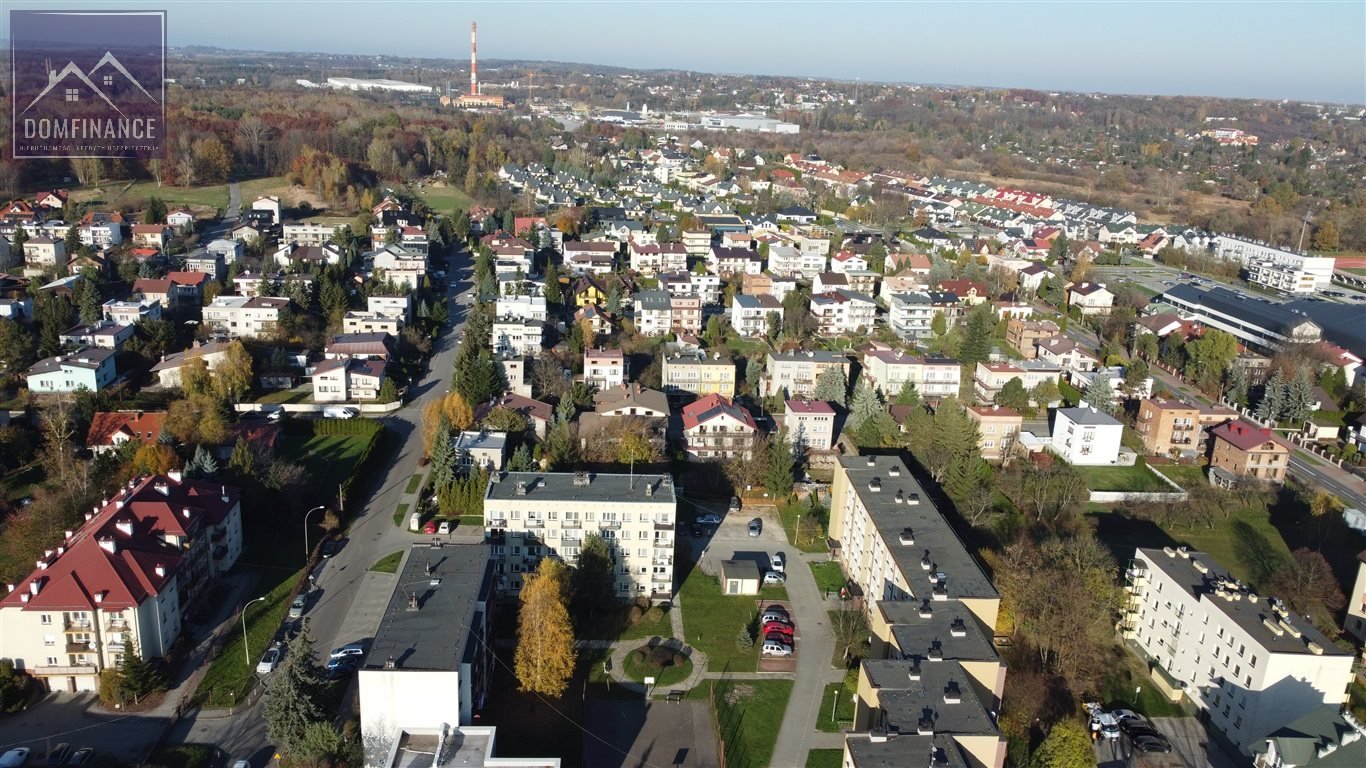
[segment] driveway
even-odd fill
[[[92,746],[126,764],[136,764],[144,761],[150,748],[159,739],[169,720],[165,717],[111,714],[98,709],[96,694],[51,693],[32,708],[0,719],[0,751],[25,745],[33,751],[29,761],[34,764],[52,748],[61,743],[68,743],[74,748]]]

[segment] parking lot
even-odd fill
[[[1172,751],[1168,753],[1145,753],[1134,750],[1126,736],[1115,739],[1101,739],[1093,745],[1098,768],[1234,768],[1238,763],[1225,753],[1209,738],[1200,722],[1194,717],[1170,718],[1153,718],[1152,725],[1171,742]]]

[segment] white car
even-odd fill
[[[26,747],[22,747],[9,750],[0,756],[0,768],[17,768],[26,762],[30,753],[30,749]]]
[[[350,419],[355,418],[358,414],[356,410],[351,408],[339,406],[329,406],[324,408],[322,413],[324,418],[339,419]]]
[[[695,522],[704,525],[719,525],[721,522],[721,516],[710,513],[698,517]]]
[[[769,640],[764,642],[761,651],[762,655],[767,656],[775,656],[784,657],[792,655],[792,646],[774,641]]]
[[[785,584],[785,576],[783,573],[775,571],[769,571],[764,574],[763,583],[766,584],[771,584],[780,585]]]
[[[780,573],[785,573],[785,565],[783,553],[776,553],[770,557],[770,564],[771,570]]]
[[[281,654],[281,649],[277,646],[271,646],[265,653],[256,667],[256,674],[261,675],[271,674],[278,665]]]
[[[451,534],[453,530],[453,526],[451,521],[442,521],[439,525],[437,531],[438,534],[445,535]]]
[[[362,656],[364,653],[364,646],[360,643],[351,643],[334,649],[329,655],[329,659],[333,660],[350,656]]]

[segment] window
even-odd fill
[[[79,102],[79,90],[75,88],[67,88],[65,91],[65,102]]]
[[[50,647],[56,645],[55,637],[52,635],[43,635],[43,644]]]
[[[52,625],[52,616],[49,614],[40,614],[40,624],[45,625]]]
[[[58,666],[58,657],[47,657],[46,660],[48,666]]]

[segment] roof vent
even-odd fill
[[[520,496],[524,496],[528,493],[527,483],[521,480],[516,481],[515,495]]]
[[[898,489],[894,500],[896,504],[900,504],[904,503],[905,498],[902,490]]]
[[[74,532],[70,530],[66,530],[63,534],[65,540],[69,541],[73,536]]]
[[[950,634],[954,637],[964,637],[966,634],[966,623],[964,619],[960,617],[956,617],[952,622],[950,628]]]
[[[100,591],[101,592],[96,592],[93,596],[94,601],[97,605],[102,603],[105,597],[106,592]]]
[[[411,594],[407,596],[407,611],[418,611],[420,607],[418,597],[416,594]]]
[[[943,660],[942,643],[937,639],[932,641],[931,645],[927,652],[927,658],[931,661],[939,662]]]
[[[1307,647],[1310,652],[1315,655],[1322,655],[1324,652],[1324,648],[1316,642],[1311,641],[1307,643]]]
[[[921,678],[921,666],[918,659],[912,661],[908,669],[908,678],[912,681],[919,681]]]
[[[934,736],[933,718],[932,714],[927,711],[918,719],[917,726],[917,731],[918,735],[927,736]]]
[[[872,492],[881,492],[881,482],[880,478],[876,478],[871,479],[868,485],[868,489]]]
[[[158,563],[154,568],[155,575],[160,578],[164,578],[166,575],[166,568],[163,564]]]
[[[894,463],[889,469],[888,472],[889,476],[894,477],[899,477],[901,473],[900,466]]]
[[[183,517],[187,520],[191,518],[192,510],[189,508],[183,508],[182,513]]]
[[[1191,566],[1200,573],[1205,574],[1209,572],[1209,568],[1198,560],[1194,559],[1191,562]]]
[[[573,485],[576,487],[587,487],[590,483],[590,477],[589,473],[580,471],[575,473],[573,480]]]
[[[918,505],[920,498],[919,493],[911,493],[907,494],[905,503],[909,505]]]
[[[928,598],[922,601],[919,611],[919,617],[926,619],[931,618],[932,614],[932,602]]]
[[[866,461],[866,465],[869,467],[876,467],[876,460],[875,456],[869,455]]]
[[[103,537],[98,540],[99,546],[108,553],[113,554],[117,554],[117,544],[112,537]]]
[[[155,490],[164,496],[169,496],[169,486],[164,483],[155,483],[154,486]]]
[[[1164,554],[1170,558],[1175,558],[1176,552],[1173,548],[1169,547],[1164,547],[1163,550]]]
[[[902,529],[898,537],[901,545],[912,545],[915,543],[914,532],[912,528],[908,527]]]
[[[1184,546],[1177,547],[1177,554],[1181,557],[1185,559],[1190,559],[1190,552],[1188,547]]]
[[[954,704],[961,702],[961,691],[956,681],[949,681],[945,687],[943,697],[945,703]]]
[[[386,658],[384,665],[384,669],[389,670],[396,669],[396,663],[395,659],[391,656]]]
[[[38,595],[42,588],[43,578],[35,578],[29,582],[30,594],[35,596]]]
[[[923,557],[920,563],[922,570],[929,571],[933,568],[933,564],[930,558],[930,550],[926,549]]]

